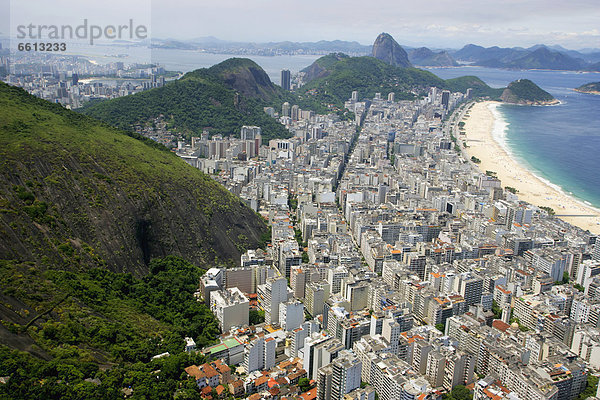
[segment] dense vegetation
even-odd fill
[[[235,264],[244,248],[257,246],[267,229],[262,219],[220,185],[156,143],[135,134],[106,126],[93,119],[32,96],[21,89],[0,84],[0,346],[0,377],[9,377],[8,383],[0,385],[0,398],[123,398],[122,388],[133,387],[135,398],[172,398],[184,366],[201,360],[183,355],[150,361],[151,356],[165,352],[176,354],[183,352],[185,336],[192,336],[200,347],[212,342],[218,332],[217,323],[208,309],[192,297],[204,268],[218,264]],[[187,390],[198,390],[186,382],[181,385],[183,398]]]
[[[541,103],[555,101],[554,97],[549,93],[542,89],[530,80],[526,79],[519,79],[519,80],[511,82],[502,94],[502,100],[506,102],[515,103]]]
[[[325,56],[319,58],[309,66],[302,70],[305,74],[304,81],[309,82],[314,79],[321,77],[329,73],[332,69],[335,64],[340,60],[349,58],[349,56],[345,54],[341,53],[332,53]]]
[[[264,112],[263,108],[267,106],[279,107],[285,100],[286,96],[282,89],[271,82],[265,72],[251,60],[234,58],[227,60],[208,69],[204,68],[188,73],[178,80],[168,83],[163,87],[146,91],[133,95],[92,104],[82,110],[85,114],[90,115],[123,129],[130,129],[136,125],[142,125],[161,115],[167,120],[169,129],[178,131],[189,137],[198,135],[207,127],[212,134],[235,135],[239,136],[241,125],[260,125],[265,139],[289,137],[289,132],[280,124]]]
[[[0,84],[0,182],[0,259],[37,262],[43,265],[59,265],[65,269],[76,270],[101,266],[117,272],[147,273],[150,258],[179,255],[201,266],[216,262],[235,263],[245,248],[256,247],[266,227],[261,218],[215,181],[154,142],[103,125],[94,120],[32,96],[20,89]]]
[[[429,72],[415,68],[404,68],[392,66],[372,57],[351,57],[341,54],[331,54],[318,59],[310,66],[303,70],[307,75],[308,83],[298,91],[299,97],[307,104],[313,103],[328,105],[330,109],[334,107],[342,107],[345,101],[349,99],[353,90],[357,90],[360,99],[371,98],[378,92],[385,96],[391,92],[395,93],[396,100],[407,99],[412,99],[420,95],[426,95],[426,89],[433,86],[443,89],[465,93],[468,88],[472,88],[474,97],[489,97],[493,99],[499,99],[503,89],[495,89],[490,87],[480,79],[474,76],[468,76],[444,80]]]
[[[372,57],[342,57],[336,62],[330,58],[324,64],[330,69],[327,75],[313,80],[301,88],[299,93],[307,97],[311,97],[322,103],[342,106],[344,102],[350,98],[352,91],[358,90],[360,98],[372,98],[378,91],[384,96],[391,92],[395,92],[397,100],[404,99],[412,99],[416,95],[424,93],[426,88],[432,86],[445,87],[444,81],[433,74],[429,72],[414,68],[404,68],[392,66]]]
[[[593,375],[589,374],[587,378],[587,381],[585,389],[581,392],[577,398],[577,400],[584,400],[590,397],[595,397],[597,390],[599,379],[598,377]]]
[[[184,336],[192,336],[200,347],[213,342],[218,332],[217,321],[204,303],[196,301],[193,296],[203,270],[176,257],[168,257],[154,260],[150,263],[150,274],[142,278],[137,278],[128,273],[116,273],[101,269],[73,272],[53,268],[41,269],[32,263],[17,263],[5,261],[0,262],[0,279],[4,295],[19,299],[19,303],[12,308],[26,321],[36,321],[31,324],[20,324],[2,319],[3,328],[19,334],[24,342],[30,342],[34,353],[42,359],[0,345],[0,376],[10,377],[8,383],[0,386],[0,398],[63,398],[100,399],[123,398],[122,387],[132,387],[135,398],[172,398],[185,366],[202,361],[202,357],[184,354]],[[152,361],[150,357],[168,351],[171,356]],[[185,386],[191,394],[197,389],[192,386]]]
[[[455,385],[449,393],[442,394],[442,400],[472,400],[473,396],[471,392],[463,385]]]
[[[252,325],[256,325],[265,322],[265,312],[266,311],[262,310],[251,309],[249,312],[249,324]]]
[[[600,94],[600,82],[594,82],[586,84],[585,84],[575,89],[577,91],[585,93],[591,93]]]

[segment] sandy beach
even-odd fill
[[[559,217],[572,224],[597,234],[600,233],[600,211],[583,203],[546,183],[530,172],[505,151],[503,147],[494,139],[494,132],[495,118],[492,110],[500,103],[494,102],[481,102],[474,105],[465,119],[465,135],[460,135],[459,140],[466,142],[468,148],[465,149],[469,157],[473,156],[482,161],[478,166],[482,172],[489,171],[495,172],[502,183],[502,187],[510,186],[518,190],[518,198],[534,205],[551,207],[557,215],[596,215],[592,217]]]

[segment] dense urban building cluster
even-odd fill
[[[342,122],[334,115],[316,115],[285,103],[280,113],[272,109],[264,110],[287,125],[293,137],[262,145],[260,127],[243,127],[239,139],[203,136],[180,148],[178,153],[194,166],[209,173],[263,216],[271,225],[271,243],[264,249],[246,251],[238,268],[213,268],[203,277],[199,294],[209,303],[225,328],[219,344],[203,350],[209,357],[239,366],[236,375],[246,395],[261,398],[294,398],[301,394],[296,378],[306,378],[314,388],[301,395],[306,399],[375,399],[434,400],[461,384],[472,390],[475,399],[575,400],[586,386],[590,374],[600,369],[600,246],[595,246],[596,237],[518,199],[517,195],[503,187],[492,171],[481,173],[456,144],[462,129],[460,123],[472,104],[469,93],[452,93],[431,88],[427,97],[412,101],[395,101],[393,94],[360,102],[356,91],[345,105],[356,114],[356,122]],[[246,296],[255,296],[266,321],[248,326],[244,315],[251,307]]]
[[[82,107],[86,102],[117,98],[154,88],[164,86],[166,72],[162,66],[135,64],[127,65],[123,62],[117,62],[106,64],[100,64],[94,63],[83,57],[75,56],[59,56],[35,53],[16,58],[9,64],[9,56],[0,58],[0,65],[7,73],[2,80],[11,85],[21,87],[36,96],[55,103],[59,103],[68,108],[74,109]]]

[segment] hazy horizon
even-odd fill
[[[217,2],[186,0],[131,0],[126,3],[113,0],[95,3],[70,0],[55,0],[50,2],[39,0],[18,1],[0,0],[0,33],[14,35],[15,21],[27,21],[36,24],[76,24],[86,18],[98,24],[119,23],[124,19],[134,18],[148,24],[153,38],[184,40],[212,36],[226,41],[259,43],[288,41],[299,42],[315,42],[321,40],[336,40],[353,41],[370,46],[379,33],[388,31],[400,44],[412,47],[459,48],[471,43],[483,46],[518,47],[530,47],[537,44],[560,45],[568,49],[600,48],[600,31],[597,26],[600,15],[600,8],[595,0],[577,0],[569,2],[550,0],[483,0],[475,2],[466,0],[439,0],[434,4],[420,4],[416,6],[406,1],[379,0],[368,4],[354,0],[321,2],[307,0],[301,3],[284,0],[276,2],[264,0],[250,2],[239,0],[225,0]]]

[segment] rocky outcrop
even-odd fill
[[[116,271],[145,275],[150,259],[172,255],[180,256],[198,265],[209,265],[213,263],[236,264],[245,248],[255,248],[266,228],[261,218],[218,183],[164,148],[145,138],[111,128],[95,120],[34,97],[23,90],[0,83],[0,106],[4,113],[0,126],[0,243],[0,259],[58,265],[65,269],[85,269],[101,267]]]
[[[394,66],[405,67],[410,67],[412,66],[409,60],[406,52],[394,39],[389,33],[381,33],[376,39],[373,45],[372,56],[389,64]]]

